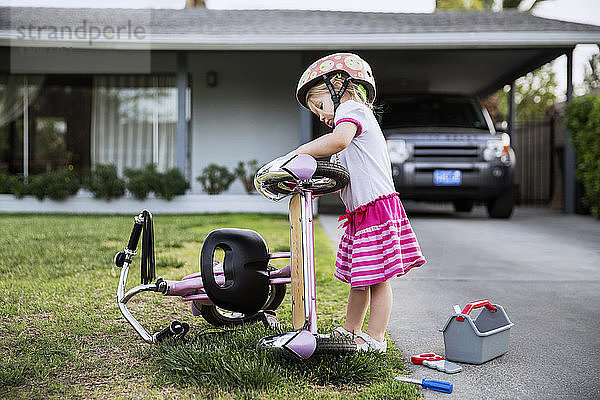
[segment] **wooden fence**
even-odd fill
[[[520,204],[539,205],[545,205],[549,203],[552,197],[555,186],[555,155],[554,120],[550,118],[537,118],[526,118],[516,124],[511,137],[511,144],[516,154],[515,183],[517,187],[517,200]]]

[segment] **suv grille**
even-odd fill
[[[454,145],[446,143],[442,145],[422,145],[414,144],[413,157],[415,161],[421,161],[425,162],[434,160],[439,161],[461,161],[463,162],[478,161],[480,156],[479,153],[479,149],[477,145]]]

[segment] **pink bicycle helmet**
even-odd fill
[[[373,76],[371,68],[367,62],[357,55],[352,53],[336,53],[324,57],[316,61],[305,70],[300,79],[297,87],[296,94],[297,99],[303,107],[308,108],[306,101],[306,95],[310,88],[321,81],[326,84],[331,94],[335,110],[339,104],[340,100],[346,89],[349,82],[357,84],[362,84],[366,91],[368,101],[372,101],[375,97],[376,91],[375,80]],[[348,76],[347,77],[340,91],[336,93],[330,81],[331,77],[341,72]]]

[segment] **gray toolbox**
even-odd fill
[[[479,300],[467,304],[461,312],[459,306],[454,306],[455,312],[447,321],[444,327],[440,330],[443,334],[445,346],[445,358],[451,361],[475,364],[481,364],[508,352],[510,330],[513,325],[502,307],[496,304],[492,304],[487,300]],[[478,308],[483,308],[474,322],[469,314],[471,311]]]

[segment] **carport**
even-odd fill
[[[273,98],[271,117],[279,119],[280,127],[273,127],[290,142],[309,140],[313,135],[310,113],[295,107],[291,93],[300,73],[308,63],[328,52],[343,50],[355,51],[367,58],[373,67],[381,94],[417,91],[448,92],[485,96],[507,85],[513,85],[515,79],[564,54],[568,58],[567,79],[567,100],[572,98],[572,52],[577,44],[600,43],[600,27],[541,18],[516,11],[492,12],[459,12],[443,11],[427,14],[373,13],[291,10],[214,10],[199,8],[174,10],[68,9],[12,8],[0,10],[0,53],[3,60],[11,59],[9,73],[52,73],[48,66],[69,73],[171,73],[177,76],[177,166],[191,176],[195,159],[224,158],[217,152],[223,145],[197,155],[197,145],[190,144],[207,124],[215,130],[225,122],[214,113],[198,114],[208,108],[197,100],[211,89],[207,79],[211,76],[230,91],[223,91],[214,107],[228,107],[233,96],[244,97],[237,106],[249,116],[239,114],[240,124],[225,128],[238,141],[239,149],[247,151],[248,147],[238,138],[248,137],[248,122],[252,122],[255,136],[263,134],[260,127],[264,117],[253,111],[256,101],[247,100],[248,92],[267,87]],[[143,37],[116,38],[112,30],[112,36],[53,38],[48,35],[48,28],[66,25],[74,28],[83,22],[97,27],[126,26],[143,29]],[[571,214],[575,209],[575,163],[573,149],[566,139],[564,183],[565,211]],[[14,57],[24,48],[60,47],[71,49],[67,57],[37,60],[32,57]],[[186,89],[192,86],[192,122],[186,117]],[[270,151],[275,155],[283,151],[274,140]],[[510,130],[514,124],[515,106],[511,104]],[[300,112],[299,118],[289,124],[289,116]],[[34,26],[33,36],[27,34],[27,26]],[[122,63],[107,62],[120,57]]]
[[[436,12],[432,14],[386,14],[373,21],[373,31],[396,27],[397,33],[365,35],[361,43],[348,43],[346,47],[340,44],[340,48],[355,48],[370,61],[375,71],[380,93],[385,95],[403,92],[442,92],[457,93],[484,97],[507,85],[511,86],[510,101],[509,133],[513,134],[513,128],[515,124],[514,80],[563,55],[567,56],[567,103],[573,98],[573,50],[577,44],[600,43],[600,27],[536,17],[530,14],[516,11],[505,11],[500,13],[484,12]],[[568,138],[569,132],[565,129],[564,168],[564,212],[575,213],[575,157],[573,148]],[[305,59],[307,63],[326,52],[310,52]]]

